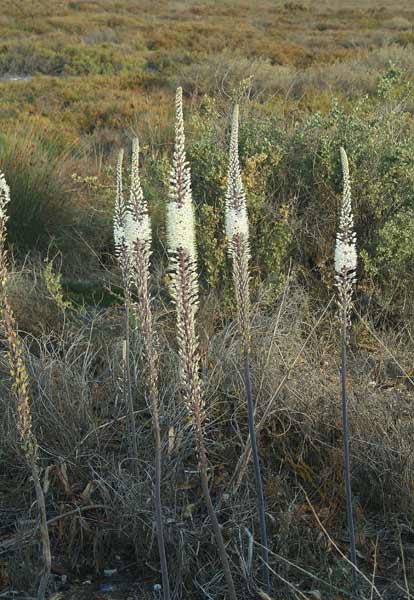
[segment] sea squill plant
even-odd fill
[[[158,355],[151,308],[151,300],[149,288],[151,247],[152,235],[147,203],[144,197],[139,174],[139,141],[135,137],[132,148],[131,173],[129,201],[125,200],[122,187],[122,153],[118,162],[117,177],[117,193],[114,222],[115,241],[119,263],[123,274],[124,287],[129,304],[136,314],[138,323],[142,333],[147,370],[147,383],[151,409],[155,448],[155,458],[154,507],[162,580],[163,600],[170,600],[170,589],[165,545],[161,495],[162,453],[159,407],[158,374]],[[131,302],[133,292],[137,295],[137,302]]]
[[[131,238],[133,234],[131,214],[125,201],[123,190],[123,162],[124,152],[121,148],[118,157],[116,175],[116,190],[113,223],[115,253],[120,267],[124,296],[124,313],[125,317],[123,351],[123,376],[122,389],[128,409],[129,442],[133,468],[133,472],[137,475],[138,461],[138,449],[131,379],[130,362],[130,316],[132,301],[132,267]]]
[[[8,298],[6,289],[8,277],[8,260],[6,246],[7,231],[6,227],[8,219],[7,210],[7,205],[10,201],[10,191],[4,176],[0,172],[0,301],[1,321],[4,328],[8,344],[8,359],[12,381],[12,389],[17,402],[17,421],[21,447],[32,476],[40,518],[40,528],[42,544],[43,568],[38,588],[37,596],[38,600],[44,600],[51,571],[51,554],[44,493],[40,480],[38,460],[38,444],[32,426],[32,422],[29,391],[29,379],[24,360],[22,345],[18,332],[17,324]]]
[[[167,207],[167,236],[171,277],[170,292],[176,308],[176,322],[180,375],[183,397],[188,413],[191,417],[195,434],[203,496],[207,507],[228,589],[230,600],[237,600],[232,574],[219,522],[210,495],[208,475],[208,458],[204,440],[203,421],[204,410],[200,374],[200,356],[198,340],[196,332],[196,317],[199,295],[194,209],[192,199],[190,167],[186,159],[182,96],[182,88],[177,88],[176,96],[175,148],[170,178],[169,200]]]
[[[347,405],[347,348],[348,330],[351,324],[351,315],[353,288],[356,281],[357,255],[351,199],[351,191],[348,159],[345,151],[341,146],[340,151],[343,176],[343,196],[335,249],[335,277],[338,296],[338,302],[341,333],[341,378],[342,400],[343,436],[344,472],[346,495],[347,518],[350,542],[350,557],[353,565],[352,572],[352,592],[354,600],[358,595],[358,587],[356,557],[356,548],[354,524],[351,482],[349,429]]]
[[[249,237],[249,226],[246,202],[246,197],[241,176],[238,151],[238,133],[239,109],[237,103],[233,110],[226,195],[225,220],[228,249],[232,263],[233,279],[238,316],[238,321],[242,342],[244,377],[247,400],[248,426],[254,467],[263,565],[263,582],[266,593],[270,594],[270,581],[268,563],[269,554],[265,513],[265,503],[260,463],[255,430],[254,407],[251,374],[249,358],[251,347],[251,313],[249,282],[250,278],[249,269],[250,252]]]

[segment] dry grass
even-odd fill
[[[55,561],[69,573],[99,571],[119,563],[118,554],[136,577],[146,564],[156,571],[140,582],[145,590],[157,581],[151,496],[152,435],[150,414],[141,390],[140,338],[133,336],[133,381],[136,404],[140,455],[138,480],[132,476],[128,462],[125,432],[126,409],[119,395],[122,331],[122,315],[115,309],[102,314],[67,317],[58,339],[50,331],[26,340],[26,358],[32,382],[33,420],[42,450],[42,464],[46,469],[48,514],[54,521],[51,527]],[[299,289],[291,289],[272,315],[257,309],[253,324],[252,366],[258,403],[258,421],[265,410],[268,415],[259,435],[269,519],[272,556],[271,568],[305,593],[320,588],[324,594],[347,585],[346,566],[323,535],[306,502],[307,495],[320,519],[340,548],[346,549],[338,376],[337,336],[330,309],[318,324],[320,313],[310,312],[306,295]],[[362,323],[356,323],[351,347],[350,374],[351,397],[350,408],[352,460],[359,536],[357,544],[363,570],[369,577],[373,567],[373,549],[378,536],[376,582],[385,598],[394,598],[403,574],[395,561],[399,555],[398,529],[409,548],[413,510],[412,493],[413,446],[411,410],[412,385],[405,374],[414,357],[414,348],[395,336],[378,332],[381,341],[377,341]],[[194,453],[194,441],[181,406],[175,402],[177,381],[176,360],[167,338],[173,330],[172,316],[158,306],[158,321],[163,324],[161,341],[164,459],[163,497],[165,506],[167,549],[172,573],[183,597],[191,597],[198,588],[216,599],[222,584],[201,498]],[[234,470],[246,439],[246,419],[236,323],[231,323],[211,336],[204,353],[205,396],[210,409],[207,433],[209,456],[214,475],[211,484],[236,580],[242,588],[248,544],[247,530],[254,531],[255,498],[250,471],[237,484],[239,472]],[[3,538],[13,540],[15,518],[26,519],[28,484],[22,478],[7,378],[4,374],[0,425],[3,444],[1,459],[3,498]],[[21,556],[31,557],[27,543],[2,556],[13,563]],[[21,586],[26,577],[22,571],[8,568],[9,587]],[[4,493],[6,481],[26,491],[23,497]],[[412,565],[408,559],[407,576],[412,579]],[[290,597],[289,586],[282,588],[284,598]],[[34,543],[30,525],[27,542]],[[259,567],[255,559],[252,578]],[[274,394],[287,374],[284,386]]]

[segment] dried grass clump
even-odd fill
[[[49,519],[58,518],[50,527],[55,556],[71,571],[112,568],[119,553],[127,564],[138,560],[137,578],[144,567],[143,558],[156,570],[159,561],[154,540],[154,523],[151,491],[154,479],[151,416],[142,389],[142,338],[133,331],[131,338],[132,384],[136,402],[139,474],[137,479],[130,473],[125,432],[127,408],[120,392],[123,320],[118,310],[111,310],[77,325],[77,336],[65,329],[59,346],[55,348],[47,334],[39,334],[36,345],[26,340],[25,352],[32,389],[32,415],[34,431],[47,452],[49,469],[46,499]],[[250,363],[257,400],[256,419],[269,526],[270,568],[306,593],[319,588],[328,597],[347,584],[343,562],[323,535],[306,501],[305,492],[323,525],[346,552],[346,537],[340,405],[338,401],[338,360],[331,305],[315,307],[304,289],[291,284],[271,312],[257,304],[253,307]],[[358,528],[357,551],[369,557],[378,534],[378,560],[387,565],[400,556],[397,524],[401,523],[404,547],[410,538],[400,514],[414,515],[411,481],[414,451],[411,429],[411,387],[406,375],[414,356],[400,336],[375,332],[372,325],[357,319],[348,352],[350,393],[349,404],[353,482]],[[240,474],[239,458],[245,450],[248,431],[244,384],[240,364],[240,341],[237,323],[229,323],[210,335],[203,360],[203,392],[208,413],[204,428],[210,466],[210,491],[223,531],[234,577],[243,582],[245,596],[255,589],[259,549],[253,544],[253,559],[249,559],[250,538],[256,518],[256,498],[253,479]],[[159,329],[161,421],[164,460],[162,490],[165,521],[166,549],[171,572],[178,574],[172,589],[180,589],[183,597],[206,590],[214,599],[221,594],[220,564],[201,494],[191,430],[184,426],[186,412],[178,398],[180,380],[170,334],[174,326],[170,316],[157,305],[157,317],[167,327]],[[19,489],[29,489],[19,458],[5,352],[1,353],[2,386],[0,396],[2,451],[0,459],[1,485],[14,480]],[[15,514],[27,521],[27,505],[20,496],[5,494],[2,551],[4,540],[15,539]],[[23,544],[9,546],[5,556],[14,562],[32,539],[32,527],[25,525]],[[402,572],[397,565],[392,570],[380,570],[385,590],[402,580]],[[323,579],[323,585],[301,575],[298,566]],[[280,590],[286,598],[295,598],[288,585],[280,581]],[[14,569],[14,590],[24,574]],[[155,570],[154,583],[161,581]],[[403,369],[397,367],[390,351]]]

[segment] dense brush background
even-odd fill
[[[177,84],[184,87],[187,142],[197,214],[202,293],[199,323],[208,416],[205,433],[214,474],[211,484],[241,600],[248,599],[259,570],[256,548],[251,569],[248,560],[250,535],[257,532],[253,473],[238,463],[247,435],[246,408],[231,280],[223,234],[230,110],[235,99],[241,104],[240,152],[252,231],[252,282],[254,302],[252,367],[258,420],[267,413],[259,438],[268,513],[275,600],[300,597],[339,600],[349,596],[350,569],[337,550],[347,551],[339,390],[339,357],[333,281],[333,248],[341,190],[340,145],[349,155],[360,261],[349,356],[349,383],[352,465],[360,567],[386,600],[409,599],[414,583],[414,7],[411,0],[378,1],[162,0],[0,1],[0,166],[11,188],[9,235],[11,270],[8,292],[23,336],[30,379],[34,428],[39,441],[52,543],[56,590],[68,576],[61,598],[91,599],[105,569],[119,569],[108,598],[153,598],[152,586],[160,581],[152,507],[153,453],[151,418],[143,391],[142,341],[136,331],[132,336],[132,366],[140,454],[139,479],[132,478],[126,438],[126,409],[121,395],[123,320],[121,280],[113,255],[112,218],[116,154],[138,134],[142,145],[142,179],[154,227],[153,292],[161,359],[162,431],[165,446],[163,492],[169,564],[176,598],[222,599],[224,582],[201,495],[192,431],[179,399],[173,310],[167,296],[164,210],[173,140],[174,91]],[[33,597],[40,548],[33,532],[36,509],[31,483],[19,448],[4,336],[0,348],[0,590]],[[377,597],[365,580],[365,598]]]

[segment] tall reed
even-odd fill
[[[245,193],[242,182],[238,151],[238,134],[239,108],[236,103],[233,110],[226,197],[226,211],[225,220],[229,254],[232,261],[234,287],[237,307],[239,328],[242,340],[244,377],[247,401],[248,417],[248,425],[251,444],[254,468],[261,543],[263,581],[266,593],[270,593],[270,578],[268,564],[269,556],[267,530],[265,516],[265,502],[258,449],[257,444],[254,417],[254,405],[249,357],[251,348],[251,333],[250,326],[251,314],[249,283],[250,279],[249,270],[250,251],[249,236],[249,227]]]
[[[358,597],[358,586],[356,556],[356,548],[354,524],[351,482],[350,455],[349,429],[347,405],[347,347],[348,329],[351,324],[351,315],[353,288],[356,281],[357,255],[351,199],[351,192],[348,159],[345,150],[341,147],[340,151],[343,176],[343,196],[338,230],[335,249],[335,258],[336,284],[338,295],[338,302],[341,327],[341,378],[343,433],[344,470],[346,496],[347,518],[350,541],[350,557],[353,564],[352,571],[352,594],[354,599]]]
[[[43,555],[43,571],[40,578],[37,595],[38,600],[44,600],[51,571],[51,554],[44,493],[40,480],[38,461],[38,444],[33,430],[30,404],[28,375],[24,361],[21,339],[18,334],[18,328],[7,295],[6,288],[8,277],[8,260],[6,246],[7,231],[6,227],[8,219],[7,210],[7,205],[10,201],[10,191],[4,176],[0,172],[0,304],[1,316],[8,343],[8,359],[10,367],[10,373],[13,381],[12,390],[16,398],[17,406],[18,425],[21,447],[32,475],[39,512]]]
[[[161,432],[159,412],[158,371],[158,355],[151,308],[151,300],[149,288],[151,247],[152,235],[147,203],[143,194],[139,172],[139,140],[135,138],[132,144],[131,179],[129,201],[125,202],[122,186],[122,153],[120,157],[117,173],[117,199],[114,218],[116,247],[121,267],[128,305],[132,307],[137,317],[137,322],[142,332],[145,356],[148,370],[147,379],[155,446],[154,469],[155,473],[154,492],[154,508],[162,581],[162,591],[164,600],[170,600],[171,595],[169,582],[167,558],[165,550],[164,527],[162,513],[161,488],[162,460]],[[132,302],[132,293],[136,294],[137,302]]]
[[[199,295],[198,286],[197,257],[195,235],[194,209],[192,200],[190,168],[186,160],[182,97],[182,89],[178,87],[176,95],[175,147],[170,180],[169,201],[167,207],[167,235],[170,260],[171,282],[170,290],[176,309],[177,340],[180,363],[180,375],[183,397],[192,420],[195,433],[201,480],[203,494],[214,533],[222,566],[231,600],[236,600],[236,593],[226,550],[219,522],[211,499],[208,476],[208,460],[203,431],[203,402],[200,375],[200,357],[196,326],[196,316]]]

